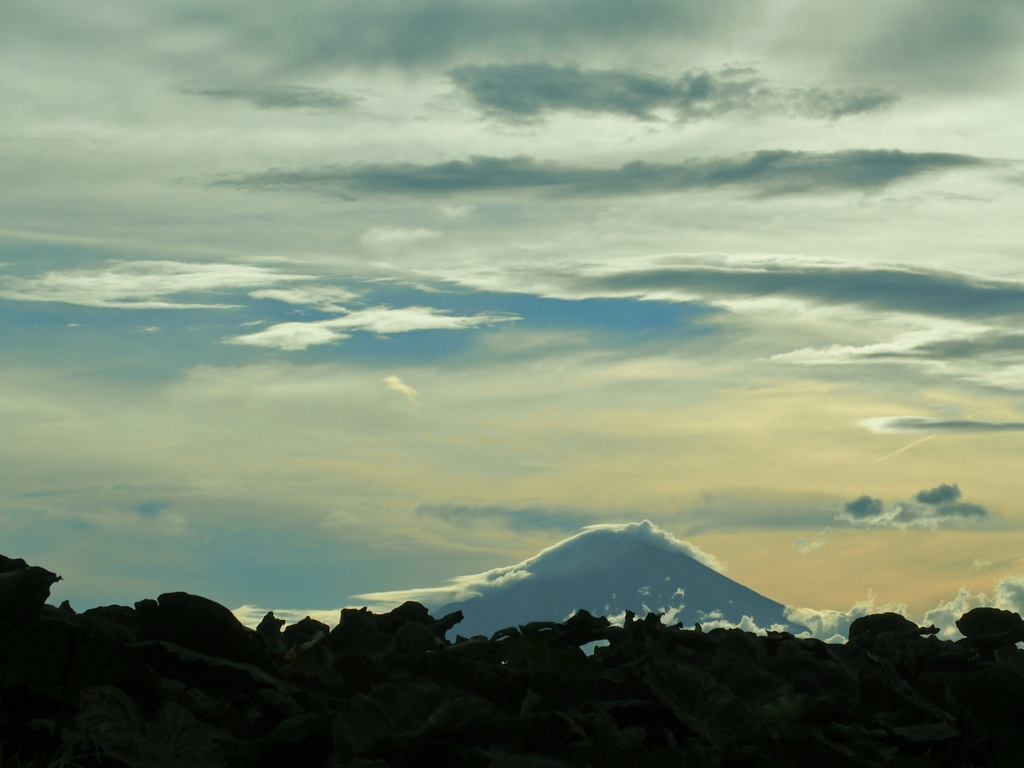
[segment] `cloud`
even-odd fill
[[[817,344],[775,351],[790,338],[784,334],[770,335],[771,350],[762,358],[775,363],[809,366],[894,363],[914,367],[923,374],[951,377],[991,387],[1024,389],[1024,367],[1007,339],[1015,334],[1005,334],[997,341],[992,328],[1020,326],[1024,309],[1024,280],[986,276],[969,270],[941,269],[909,263],[877,263],[829,258],[708,254],[676,254],[634,258],[629,262],[532,265],[530,269],[500,266],[478,271],[454,270],[438,275],[458,284],[480,290],[520,291],[566,300],[632,298],[655,302],[676,302],[726,310],[715,330],[723,329],[730,316],[753,316],[757,324],[802,316],[825,320],[819,327],[849,338],[863,324],[890,331],[890,338],[865,344],[821,344],[819,333],[808,334]],[[920,355],[918,350],[953,345],[964,348],[980,338],[979,359],[967,365],[934,354]]]
[[[250,297],[262,299],[270,299],[290,304],[312,306],[322,311],[337,312],[347,312],[337,302],[348,301],[357,298],[357,294],[339,286],[305,286],[296,288],[266,289],[250,292]]]
[[[595,531],[603,531],[613,533],[628,533],[634,536],[641,537],[658,547],[670,552],[681,552],[715,571],[722,572],[727,569],[725,564],[712,554],[704,551],[692,543],[677,538],[672,534],[657,527],[647,520],[638,523],[616,524],[595,524],[584,527],[584,532]],[[559,547],[573,540],[572,538],[554,546]],[[544,550],[536,557],[538,558],[549,550]]]
[[[384,335],[389,334],[425,330],[453,330],[473,328],[483,325],[520,320],[520,316],[508,314],[487,313],[470,316],[452,316],[445,310],[419,306],[406,307],[395,309],[384,306],[380,306],[354,312],[342,318],[328,321],[332,327],[365,331]]]
[[[271,326],[256,333],[226,338],[226,343],[269,347],[287,351],[298,351],[312,346],[332,343],[350,336],[345,331],[363,331],[382,335],[427,330],[459,330],[522,319],[515,315],[488,313],[471,316],[451,316],[446,310],[415,306],[395,309],[382,306],[351,312],[343,317],[319,321],[286,323]]]
[[[553,111],[569,111],[622,114],[642,119],[653,119],[655,110],[671,110],[680,122],[710,118],[737,111],[756,114],[787,113],[818,118],[836,118],[891,106],[898,98],[894,93],[877,89],[860,90],[780,88],[772,85],[749,69],[691,70],[674,80],[651,75],[618,70],[592,70],[575,67],[534,63],[507,65],[473,65],[456,68],[450,75],[453,82],[467,93],[479,108],[506,119],[532,118]]]
[[[301,609],[286,609],[274,608],[273,612],[276,618],[284,620],[288,625],[297,623],[308,617],[321,622],[333,628],[339,623],[341,609],[333,610]],[[240,623],[255,630],[269,612],[267,608],[256,605],[246,604],[232,610],[232,613]],[[370,609],[376,611],[376,606]]]
[[[675,295],[680,300],[697,298],[776,297],[803,300],[822,305],[858,304],[876,310],[905,312],[946,317],[993,317],[1024,314],[1024,281],[984,278],[971,273],[932,269],[909,265],[870,265],[834,260],[728,257],[709,255],[661,257],[661,263],[631,267],[607,266],[578,269],[572,274],[551,275],[567,288],[582,295],[630,295],[642,297]],[[940,329],[920,332],[899,341],[899,350],[950,338],[951,333],[966,337],[984,332],[974,325],[948,325]],[[878,349],[841,347],[833,356],[850,355],[849,348],[867,357]],[[893,351],[893,342],[885,342],[885,351]]]
[[[515,506],[445,503],[441,504],[421,504],[416,509],[416,514],[435,518],[460,527],[483,527],[496,526],[515,531],[550,531],[573,532],[594,524],[597,519],[596,515],[587,511],[538,505]]]
[[[875,432],[884,433],[945,434],[974,434],[979,433],[1024,431],[1024,422],[1010,422],[967,419],[942,419],[925,417],[901,416],[899,417],[880,417],[861,420],[859,424]]]
[[[202,8],[202,26],[221,29],[232,47],[275,61],[285,70],[336,72],[340,66],[421,68],[475,58],[508,55],[518,59],[557,51],[562,56],[569,50],[598,52],[636,40],[647,46],[660,39],[677,46],[680,39],[700,42],[713,30],[732,23],[741,8],[745,19],[757,19],[759,8],[729,0],[713,3],[682,3],[671,0],[640,0],[626,5],[617,0],[564,0],[556,4],[539,0],[487,3],[470,0],[377,0],[371,3],[349,1],[333,3],[302,0],[288,8],[258,0],[244,7],[232,5],[219,9]]]
[[[872,22],[869,29],[862,29],[863,45],[846,49],[845,55],[851,68],[861,73],[875,73],[888,79],[900,77],[931,88],[942,86],[985,88],[1014,72],[1020,60],[1020,31],[1024,18],[1024,8],[1014,0],[993,0],[982,5],[961,0],[917,0],[896,6],[886,4],[877,8],[883,15],[884,23],[879,25],[874,12],[868,11]],[[858,9],[858,15],[864,19],[864,9]]]
[[[138,513],[147,516],[154,516],[158,515],[166,509],[171,506],[171,502],[164,500],[149,500],[138,504],[134,508]]]
[[[721,611],[713,611],[709,613],[702,612],[698,613],[698,622],[705,633],[714,629],[739,629],[745,632],[763,636],[770,632],[784,632],[793,629],[786,624],[780,623],[764,627],[759,626],[750,616],[744,615],[738,623],[724,618]],[[679,610],[675,609],[667,612],[663,619],[663,623],[668,624],[672,622]],[[624,622],[624,613],[616,621],[611,622],[621,626]]]
[[[802,554],[807,554],[811,552],[819,550],[831,543],[831,528],[827,527],[812,539],[803,539],[797,540],[796,545],[798,551]]]
[[[935,529],[942,527],[957,527],[998,522],[993,514],[982,506],[960,501],[962,494],[957,484],[942,484],[936,487],[918,492],[913,501],[897,502],[891,505],[885,505],[882,500],[865,495],[844,504],[836,519],[860,527],[891,528],[903,529],[912,528]]]
[[[392,375],[384,378],[387,389],[399,392],[407,398],[412,403],[418,405],[419,403],[417,398],[418,394],[417,390],[409,386],[402,381],[400,377]]]
[[[207,97],[213,99],[246,101],[261,109],[308,109],[328,111],[340,111],[349,109],[361,99],[357,97],[325,89],[288,85],[278,86],[206,87],[202,88],[182,89],[183,93]]]
[[[446,218],[454,220],[463,218],[474,211],[474,206],[466,204],[442,204],[438,208]]]
[[[841,365],[868,362],[893,362],[920,363],[924,362],[914,354],[914,350],[923,343],[927,343],[936,338],[947,338],[952,335],[968,335],[982,331],[976,327],[951,328],[947,326],[943,327],[900,334],[887,341],[864,345],[832,344],[826,347],[806,347],[773,355],[771,361],[810,366],[827,365]]]
[[[287,351],[300,351],[312,346],[328,344],[348,338],[350,334],[340,332],[328,326],[326,322],[291,322],[275,325],[255,333],[236,336],[226,339],[225,343],[271,348]]]
[[[408,228],[380,227],[367,230],[361,238],[363,243],[372,247],[400,246],[438,237],[441,233],[437,231],[424,228]]]
[[[938,636],[942,639],[955,640],[962,638],[954,623],[963,615],[976,607],[993,607],[1024,614],[1024,572],[1005,575],[997,584],[993,595],[972,592],[966,588],[961,588],[955,597],[942,601],[922,616],[911,615],[906,604],[894,602],[876,606],[873,595],[855,604],[849,611],[819,610],[796,607],[786,608],[786,618],[809,628],[810,636],[831,642],[846,642],[851,622],[863,616],[886,612],[894,612],[903,615],[920,626],[936,626],[940,631]]]
[[[956,596],[949,600],[940,602],[935,608],[926,613],[922,623],[939,626],[941,638],[954,640],[962,637],[954,624],[963,614],[977,607],[994,607],[1024,615],[1024,573],[1007,574],[997,583],[993,597],[983,593],[973,593],[966,588],[961,588]]]
[[[809,631],[806,635],[828,642],[837,643],[845,642],[848,635],[850,625],[858,618],[876,613],[893,612],[905,615],[908,607],[902,603],[891,602],[883,605],[876,605],[873,594],[869,594],[865,600],[858,602],[848,611],[842,611],[826,609],[821,610],[799,607],[786,607],[785,616],[789,621],[807,627]]]
[[[882,515],[884,510],[882,501],[871,497],[867,495],[863,495],[853,501],[845,503],[843,507],[845,515],[854,520],[861,520],[876,517]]]
[[[956,501],[962,496],[962,493],[956,484],[942,484],[934,488],[920,491],[915,496],[915,500],[923,504],[932,505],[940,505]]]
[[[636,161],[611,169],[568,166],[524,156],[508,157],[473,156],[468,160],[454,160],[432,165],[408,163],[380,163],[323,166],[294,170],[272,169],[261,173],[230,176],[211,181],[210,185],[262,191],[303,191],[353,201],[360,195],[429,196],[508,191],[537,191],[553,196],[604,196],[648,194],[731,187],[745,188],[760,195],[806,194],[814,192],[877,191],[891,184],[927,173],[993,165],[994,161],[968,155],[856,149],[825,153],[784,150],[761,151],[727,158],[695,158],[679,163],[652,163]]]
[[[776,500],[749,496],[714,494],[705,493],[698,504],[686,511],[680,522],[683,533],[688,536],[694,536],[712,531],[732,531],[756,529],[770,529],[799,531],[820,530],[830,523],[835,514],[834,506],[822,499],[796,500],[789,498]]]
[[[984,357],[1011,359],[1018,359],[1024,351],[1024,334],[1002,330],[985,329],[965,337],[942,338],[916,345],[910,349],[893,352],[893,357],[906,357],[911,356],[920,358],[945,360],[952,359],[974,359]],[[883,357],[879,352],[874,356]]]
[[[939,327],[902,334],[888,341],[860,346],[834,344],[825,348],[805,348],[774,356],[774,360],[807,365],[840,364],[863,362],[890,362],[926,365],[937,363],[947,366],[961,360],[971,360],[974,370],[963,369],[974,380],[983,380],[986,376],[977,370],[979,364],[991,364],[1002,367],[1017,360],[1024,349],[1024,335],[1016,332],[973,324],[957,324],[948,322]],[[935,302],[931,314],[971,316],[987,311],[985,301],[972,302],[967,293],[961,293],[961,303],[946,306],[940,302],[941,296],[931,295]],[[988,310],[994,318],[1007,315],[1015,311],[1011,303],[996,299]],[[1013,286],[1020,283],[1002,281],[1001,284],[990,282],[984,290],[1014,290]],[[968,277],[962,287],[982,287],[974,280]]]
[[[229,308],[237,305],[191,303],[172,301],[167,298],[176,294],[209,293],[276,285],[282,282],[311,279],[305,276],[281,273],[274,269],[240,264],[207,264],[164,261],[134,261],[130,262],[115,262],[106,267],[64,271],[52,271],[35,278],[8,276],[0,278],[0,297],[8,300],[59,302],[95,307],[135,309]]]

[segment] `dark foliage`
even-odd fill
[[[423,606],[409,602],[384,615],[346,609],[334,630],[309,618],[287,628],[270,613],[255,631],[244,627],[223,607],[204,598],[175,592],[128,607],[110,606],[75,614],[66,603],[57,609],[45,603],[57,575],[0,555],[0,765],[156,768],[279,766],[499,766],[511,768],[649,766],[834,766],[838,768],[1024,765],[1024,731],[1018,725],[1024,699],[1024,653],[1014,644],[1024,637],[1020,616],[987,608],[970,612],[957,623],[967,638],[951,643],[893,613],[866,617],[853,624],[847,645],[829,644],[776,632],[759,637],[739,630],[691,630],[663,625],[659,615],[628,616],[622,628],[582,611],[563,623],[537,622],[451,643],[443,638],[461,614],[434,620]],[[599,639],[608,642],[588,657],[579,646]]]

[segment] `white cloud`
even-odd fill
[[[342,318],[329,321],[331,327],[366,331],[384,335],[389,334],[425,330],[452,330],[472,328],[488,324],[511,321],[521,319],[516,315],[482,314],[471,316],[454,316],[447,314],[448,310],[441,310],[428,307],[414,306],[395,309],[381,306],[354,312]]]
[[[334,330],[325,323],[312,323],[292,322],[272,326],[256,333],[232,337],[225,340],[226,343],[272,348],[284,351],[300,351],[312,346],[332,343],[349,337],[350,335]]]
[[[780,632],[790,630],[786,624],[773,624],[767,627],[760,627],[752,617],[744,615],[738,623],[724,618],[719,610],[702,616],[699,622],[703,631],[708,631],[719,628],[728,629],[738,628],[744,631],[759,635],[766,635],[768,631]]]
[[[821,549],[826,546],[831,542],[831,528],[827,527],[812,539],[801,539],[796,542],[797,549],[802,554],[806,554]]]
[[[977,363],[971,369],[964,371],[963,378],[985,386],[1016,391],[1024,391],[1024,365],[1019,364],[1013,365],[981,365]],[[978,368],[989,368],[979,372]]]
[[[991,331],[990,327],[943,321],[936,327],[903,333],[888,341],[860,346],[833,344],[823,348],[807,347],[771,356],[773,361],[805,365],[834,365],[899,358],[902,363],[911,362],[910,357],[915,351],[931,345],[943,342],[968,340]],[[934,365],[932,360],[921,359],[919,364]]]
[[[274,609],[273,612],[276,618],[286,621],[288,625],[296,623],[307,617],[326,624],[332,628],[340,622],[340,610],[322,610]],[[243,605],[231,611],[241,624],[253,629],[257,627],[270,610],[256,605]]]
[[[983,593],[973,593],[965,588],[961,588],[956,596],[949,600],[940,602],[935,608],[926,613],[923,623],[938,626],[941,630],[940,637],[947,639],[958,639],[962,636],[956,628],[955,623],[963,614],[976,607],[993,607],[1021,614],[1024,613],[1024,573],[1007,574],[997,583],[993,597]]]
[[[417,306],[394,309],[382,306],[354,312],[339,318],[305,323],[293,322],[272,326],[255,334],[232,337],[226,343],[272,347],[288,351],[301,350],[311,346],[330,343],[348,337],[347,330],[370,332],[383,335],[424,330],[455,330],[468,329],[500,322],[506,322],[521,319],[514,315],[482,314],[471,316],[451,316],[444,310]]]
[[[406,384],[398,376],[392,375],[384,378],[387,389],[399,392],[403,395],[411,402],[418,405],[417,390]]]
[[[116,262],[100,268],[48,272],[40,277],[26,278],[11,276],[0,278],[0,297],[8,300],[59,302],[96,307],[140,309],[169,308],[226,308],[236,305],[183,303],[167,299],[175,294],[219,292],[274,285],[284,282],[310,279],[306,276],[281,273],[274,269],[240,264],[210,264],[164,261],[135,261],[131,262]]]
[[[441,233],[437,231],[424,228],[406,228],[380,227],[367,230],[361,238],[363,243],[371,247],[382,247],[406,245],[438,237]]]
[[[250,292],[251,297],[261,299],[270,299],[296,305],[313,306],[323,311],[338,312],[348,311],[337,304],[357,298],[358,294],[338,286],[304,286],[291,288],[266,289]]]
[[[785,614],[787,619],[808,628],[807,636],[830,642],[844,642],[848,634],[850,624],[858,618],[872,614],[888,612],[894,612],[906,615],[908,607],[902,603],[892,602],[882,605],[876,605],[873,594],[869,594],[866,599],[857,603],[848,611],[820,610],[798,607],[787,607]]]
[[[722,572],[726,571],[726,565],[712,554],[704,551],[692,543],[677,538],[669,532],[656,527],[648,521],[637,523],[615,524],[600,524],[585,526],[583,531],[606,531],[620,533],[629,533],[633,535],[643,535],[644,540],[661,549],[671,552],[681,552],[715,571]],[[540,558],[544,553],[567,544],[577,537],[572,537],[540,553],[535,557]]]
[[[453,204],[447,203],[439,206],[439,209],[444,216],[450,219],[458,219],[466,216],[473,212],[474,206],[466,204]]]
[[[355,599],[368,601],[378,606],[378,610],[388,610],[408,600],[419,602],[430,607],[437,607],[448,603],[459,602],[482,595],[484,591],[529,578],[531,573],[521,565],[502,567],[481,573],[454,578],[446,586],[431,588],[421,588],[354,595]]]

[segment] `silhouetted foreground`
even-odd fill
[[[957,623],[968,639],[950,643],[894,613],[865,617],[854,623],[846,646],[777,633],[761,637],[736,630],[695,631],[663,626],[658,615],[628,619],[621,629],[583,612],[562,623],[536,623],[450,644],[442,639],[461,614],[434,620],[420,604],[408,603],[385,615],[347,609],[335,630],[308,618],[287,628],[269,613],[256,632],[242,626],[226,608],[202,597],[173,592],[129,607],[109,606],[78,613],[44,604],[58,576],[0,555],[0,766],[117,766],[169,768],[192,766],[506,766],[511,767],[602,766],[1024,766],[1024,653],[1013,644],[1024,637],[1024,623],[1016,613],[976,608]],[[587,657],[578,646],[601,638],[611,643]]]

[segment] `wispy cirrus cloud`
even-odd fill
[[[974,334],[967,338],[944,338],[915,346],[909,353],[921,358],[948,360],[953,359],[968,359],[982,357],[996,357],[1008,359],[1019,360],[1024,352],[1024,334],[1013,330],[1003,330],[993,329]]]
[[[892,92],[880,89],[800,88],[778,86],[759,76],[754,69],[724,68],[718,71],[691,70],[674,79],[624,70],[597,70],[537,63],[504,65],[467,65],[455,69],[449,74],[454,84],[465,92],[478,107],[494,116],[508,120],[530,119],[555,111],[620,114],[642,119],[652,119],[658,110],[668,110],[680,122],[707,119],[735,112],[751,114],[791,114],[795,116],[831,119],[878,110],[891,106],[900,98]]]
[[[337,303],[356,299],[359,295],[340,286],[326,285],[309,285],[297,287],[264,289],[248,293],[251,297],[261,299],[270,299],[290,304],[314,307],[322,311],[343,312],[348,311]]]
[[[517,531],[552,531],[575,532],[586,526],[597,524],[599,517],[590,511],[527,504],[521,505],[489,505],[453,503],[420,504],[415,510],[416,514],[441,520],[454,525],[480,528],[497,527]]]
[[[479,289],[492,290],[499,285],[566,298],[627,297],[650,300],[697,301],[737,308],[749,300],[782,299],[817,306],[858,306],[874,312],[896,312],[940,319],[942,326],[910,331],[903,338],[865,347],[829,351],[829,355],[881,356],[891,354],[909,354],[935,347],[937,354],[950,345],[962,356],[969,356],[979,343],[992,352],[1010,352],[1024,347],[1024,334],[995,331],[989,324],[1004,319],[1011,323],[1024,314],[1024,280],[984,276],[966,270],[940,269],[908,263],[884,263],[791,256],[759,256],[708,254],[677,254],[635,259],[624,265],[617,262],[537,265],[527,272],[492,266],[484,270],[454,270],[437,277]]]
[[[395,308],[380,306],[352,312],[342,317],[310,322],[292,322],[273,325],[256,333],[236,336],[225,339],[226,343],[274,348],[286,351],[297,351],[313,346],[331,343],[349,337],[348,331],[360,331],[383,335],[428,330],[459,330],[518,320],[520,316],[491,313],[486,313],[469,316],[450,315],[446,310],[418,306]]]
[[[441,233],[435,230],[420,228],[379,227],[370,229],[363,233],[361,239],[364,244],[373,247],[404,246],[438,237]]]
[[[407,384],[399,377],[395,375],[388,375],[384,380],[387,389],[398,392],[415,405],[419,405],[417,390]]]
[[[554,196],[608,196],[663,193],[705,189],[738,188],[763,196],[833,192],[879,191],[891,184],[928,173],[991,166],[997,161],[956,153],[918,153],[895,150],[854,149],[831,152],[767,150],[725,158],[695,158],[676,163],[630,162],[617,168],[597,168],[566,165],[525,156],[505,157],[480,156],[428,165],[409,163],[377,163],[346,165],[326,165],[292,170],[272,169],[261,173],[226,176],[209,182],[210,186],[232,187],[258,191],[298,191],[351,200],[364,196],[430,196],[488,192],[532,191]]]
[[[247,102],[261,109],[301,109],[327,111],[341,111],[349,109],[361,100],[358,97],[326,89],[289,85],[279,86],[232,86],[183,88],[182,93],[218,100]]]
[[[172,300],[176,294],[211,294],[277,285],[293,281],[310,280],[308,276],[283,273],[275,269],[242,264],[194,263],[166,261],[117,262],[97,268],[48,272],[38,277],[0,276],[0,298],[19,301],[59,302],[95,307],[130,309],[158,309],[223,308],[238,306],[233,304],[201,303]]]
[[[1024,431],[1024,422],[1004,421],[993,421],[970,419],[945,419],[910,416],[899,416],[895,417],[880,417],[865,419],[858,423],[874,432],[885,433],[940,434],[968,434]]]
[[[689,298],[768,297],[789,298],[830,305],[858,304],[877,311],[895,311],[946,317],[974,318],[1024,314],[1024,281],[986,278],[967,272],[933,269],[912,265],[874,265],[837,260],[725,257],[708,255],[684,257],[662,257],[658,263],[628,267],[608,266],[578,269],[560,276],[562,284],[581,293],[613,292],[622,295],[650,296],[675,294]],[[921,337],[919,343],[938,341],[933,337]]]

